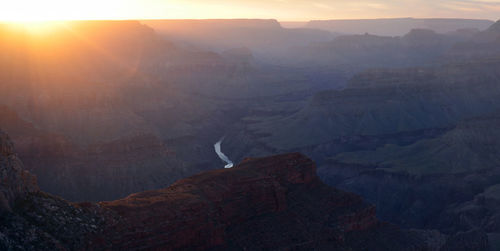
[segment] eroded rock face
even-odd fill
[[[23,165],[15,153],[13,145],[8,136],[0,130],[0,250],[85,250],[88,245],[87,241],[91,240],[88,236],[98,234],[101,230],[105,220],[114,220],[113,216],[108,214],[97,206],[91,204],[79,205],[72,204],[60,198],[41,192],[38,187],[35,176],[24,170]]]
[[[36,178],[28,172],[24,170],[21,162],[14,152],[13,145],[7,135],[0,130],[0,211],[11,211],[13,205],[16,200],[21,200],[30,193],[38,191],[38,187],[36,182]]]
[[[314,163],[302,154],[296,153],[256,159],[246,159],[233,169],[224,169],[207,172],[179,181],[165,189],[135,194],[121,200],[100,203],[102,207],[110,209],[122,217],[119,223],[109,227],[96,243],[112,249],[121,250],[131,249],[168,250],[190,249],[195,250],[220,249],[241,250],[263,250],[329,248],[345,249],[353,246],[354,239],[358,242],[368,245],[379,237],[362,238],[381,230],[385,226],[376,219],[374,207],[364,202],[361,197],[325,186],[317,177]],[[382,245],[382,250],[390,250],[390,247]],[[400,234],[399,229],[390,232]]]

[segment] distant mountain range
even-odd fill
[[[430,18],[426,19],[412,18],[390,18],[386,19],[371,19],[349,20],[316,20],[308,22],[305,26],[306,28],[327,30],[328,31],[347,34],[365,34],[365,33],[382,36],[401,36],[413,29],[428,29],[433,30],[438,33],[447,33],[462,29],[476,29],[483,30],[491,26],[494,22],[490,20],[464,19],[442,19]]]
[[[296,47],[289,49],[287,54],[277,58],[274,62],[278,64],[287,65],[298,67],[302,65],[307,65],[311,67],[334,69],[341,69],[348,72],[357,72],[368,69],[379,68],[400,68],[423,65],[435,65],[441,63],[443,56],[459,43],[469,41],[476,35],[481,33],[477,30],[458,31],[448,34],[440,34],[431,30],[423,29],[413,29],[406,34],[400,37],[379,36],[367,34],[361,35],[342,35],[337,37],[331,41],[312,43],[306,46],[300,47]]]
[[[229,49],[244,47],[249,48],[260,56],[265,57],[267,53],[275,54],[276,52],[289,47],[306,45],[312,42],[324,41],[328,41],[334,38],[335,34],[323,30],[307,28],[297,28],[291,29],[283,28],[278,21],[274,20],[242,19],[229,19],[227,20],[146,20],[140,22],[155,29],[159,34],[172,41],[189,46],[194,46],[208,50],[221,51]]]

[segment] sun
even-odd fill
[[[0,0],[0,21],[33,23],[51,21],[76,20],[116,19],[123,19],[128,10],[129,5],[126,4],[129,0]]]
[[[11,1],[5,0],[0,5],[0,18],[4,21],[10,22],[29,23],[34,23],[36,22],[53,20],[58,18],[57,12],[61,11],[63,6],[58,6],[56,1],[29,1],[25,0],[15,1]]]
[[[125,4],[128,0],[0,0],[0,23],[6,23],[10,26],[19,29],[20,28],[31,33],[38,34],[45,34],[58,28],[66,21],[73,20],[88,20],[111,19],[121,19],[123,12],[123,6],[129,6]]]
[[[56,31],[63,26],[67,22],[61,21],[11,21],[7,22],[3,22],[9,26],[7,27],[13,28],[17,30],[23,30],[31,34],[36,35],[45,35],[49,34],[54,31]]]

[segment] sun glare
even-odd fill
[[[38,34],[45,34],[59,27],[67,20],[85,20],[108,19],[124,19],[119,17],[123,13],[123,9],[119,6],[123,6],[127,0],[108,0],[104,1],[98,0],[10,0],[0,0],[0,22],[9,24],[9,26],[19,29],[20,28],[31,33]]]
[[[31,34],[38,35],[45,35],[60,28],[66,22],[60,21],[8,21],[10,22],[6,22],[6,24],[15,29],[21,30],[25,30]]]
[[[274,18],[280,20],[298,20],[307,21],[313,19],[344,19],[404,17],[408,16],[417,17],[439,16],[444,17],[481,18],[497,19],[500,6],[494,4],[495,0],[465,1],[441,0],[396,1],[380,0],[350,1],[346,0],[333,1],[329,0],[317,0],[313,1],[301,0],[274,0],[270,1],[258,0],[104,0],[0,0],[0,21],[30,22],[64,20],[110,20],[169,19],[252,18]],[[429,2],[429,4],[423,4],[419,2]],[[454,2],[463,2],[458,5]]]
[[[63,6],[56,4],[61,4],[56,2],[63,2],[61,1],[30,1],[22,0],[20,1],[4,1],[0,6],[1,10],[2,9],[0,17],[2,18],[2,21],[16,22],[20,24],[36,24],[41,21],[45,21],[57,19],[62,13],[56,14],[62,10]]]
[[[128,0],[107,0],[103,1],[99,0],[0,0],[0,21],[27,23],[36,24],[41,21],[81,20],[110,19],[123,19],[123,7]]]

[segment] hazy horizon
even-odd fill
[[[407,17],[399,17],[384,17],[362,18],[328,18],[306,19],[281,19],[269,17],[269,18],[242,17],[226,18],[134,18],[112,19],[65,19],[43,20],[29,20],[25,21],[17,20],[4,20],[0,19],[0,23],[15,23],[20,22],[20,23],[43,22],[56,22],[79,21],[155,21],[170,20],[174,21],[191,20],[203,21],[204,20],[275,20],[279,22],[292,23],[303,23],[311,21],[329,21],[333,20],[335,21],[368,20],[386,20],[409,19],[432,19],[439,20],[443,19],[448,20],[484,20],[491,21],[495,22],[500,20],[500,15],[498,19],[490,18],[473,18],[451,17],[429,16],[431,17],[413,17],[415,16]]]

